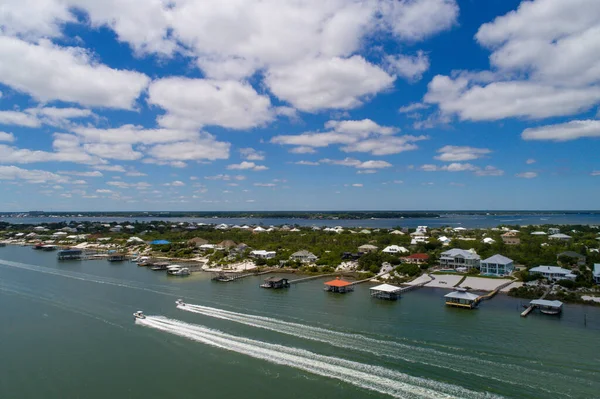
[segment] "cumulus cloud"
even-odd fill
[[[265,156],[263,152],[255,150],[256,149],[250,148],[241,148],[239,151],[242,157],[249,161],[261,161],[265,159]]]
[[[277,185],[274,183],[255,183],[252,185],[259,187],[274,187]]]
[[[9,166],[0,166],[0,180],[22,180],[28,183],[32,183],[37,184],[53,182],[60,183],[64,183],[69,182],[67,178],[51,172],[40,170],[35,170],[23,169],[13,165]]]
[[[363,187],[363,184],[361,183],[356,183],[352,184],[352,187],[356,187],[359,188]]]
[[[433,158],[441,161],[450,162],[454,162],[459,161],[459,162],[471,160],[478,159],[486,155],[491,153],[491,150],[484,148],[477,148],[466,146],[456,146],[448,145],[441,148],[437,151],[440,155]]]
[[[227,166],[227,169],[232,170],[245,170],[260,171],[268,169],[266,166],[262,165],[258,165],[253,162],[244,161],[239,164],[231,164]]]
[[[324,159],[318,161],[323,164],[328,164],[344,166],[353,167],[360,169],[378,169],[387,168],[393,166],[389,162],[378,160],[362,161],[352,158],[346,158],[342,160]]]
[[[246,129],[263,125],[274,118],[269,96],[258,94],[252,86],[246,83],[234,81],[222,81],[203,79],[194,79],[179,77],[172,77],[157,80],[150,84],[148,102],[153,105],[157,105],[166,111],[165,115],[159,116],[158,123],[164,127],[174,129],[196,129],[207,125],[211,125],[234,129]]]
[[[387,69],[392,73],[396,74],[410,81],[416,81],[421,79],[424,72],[428,70],[430,65],[428,56],[424,52],[419,51],[416,56],[400,55],[393,55],[387,56],[385,60],[387,65]]]
[[[317,166],[321,164],[318,162],[313,161],[309,161],[301,160],[302,161],[298,161],[294,163],[298,165],[313,166]]]
[[[0,130],[0,142],[14,142],[15,140],[15,138],[13,134],[12,133],[2,132]]]
[[[37,45],[12,37],[0,36],[0,82],[14,89],[28,94],[40,101],[48,101],[57,100],[90,106],[131,109],[142,91],[147,85],[150,79],[145,75],[138,72],[114,69],[94,61],[87,49],[76,47],[60,47],[42,39]]]
[[[295,147],[289,150],[290,153],[299,154],[312,154],[316,153],[316,150],[314,148],[306,146],[298,146],[300,147]]]
[[[480,176],[500,176],[504,174],[504,171],[492,166],[487,166],[484,168],[468,163],[453,162],[449,164],[445,165],[426,164],[422,165],[419,169],[426,172],[438,172],[442,171],[451,172],[474,172],[475,175]]]
[[[269,88],[277,97],[290,103],[298,109],[309,112],[314,112],[326,109],[352,109],[361,105],[365,96],[374,95],[392,86],[395,78],[388,74],[382,69],[370,63],[360,56],[355,55],[349,58],[324,58],[308,60],[297,64],[274,67],[267,72],[265,82]]]
[[[536,160],[534,159],[530,159],[532,158],[526,160],[526,164],[532,164],[536,163]]]
[[[574,120],[569,122],[559,124],[542,126],[533,128],[528,128],[523,131],[521,137],[525,140],[545,140],[561,142],[562,141],[568,141],[583,138],[589,138],[600,137],[600,120]]]
[[[0,111],[0,124],[7,125],[12,125],[35,128],[41,126],[41,121],[34,116],[28,113],[17,111]]]
[[[404,106],[400,107],[398,110],[399,113],[409,113],[429,108],[429,105],[424,103],[411,103],[411,104]]]
[[[218,174],[220,175],[210,176],[203,177],[207,180],[222,180],[226,181],[233,180],[241,181],[246,179],[246,177],[242,175],[237,175],[233,176],[226,174]]]

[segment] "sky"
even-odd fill
[[[287,0],[3,0],[0,10],[0,211],[213,210],[597,210],[600,193],[600,4],[598,0]]]

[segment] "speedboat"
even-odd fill
[[[176,304],[179,306],[185,306],[185,303],[181,300],[183,299],[178,299],[177,301],[176,299]]]
[[[188,268],[171,268],[167,270],[167,273],[174,276],[186,276],[190,275],[190,272]]]
[[[142,311],[138,311],[133,313],[134,317],[134,318],[139,319],[145,319],[146,317],[143,313]]]

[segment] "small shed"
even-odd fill
[[[324,289],[329,292],[340,293],[344,293],[353,291],[353,284],[347,281],[343,280],[338,277],[337,279],[329,281],[324,283],[325,284],[325,288]]]
[[[387,284],[382,284],[377,286],[370,288],[370,293],[371,297],[380,299],[393,300],[397,300],[400,296],[400,292],[403,288]]]

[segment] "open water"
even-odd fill
[[[344,295],[325,293],[320,279],[296,285],[287,290],[260,290],[261,277],[251,277],[230,283],[211,282],[209,274],[197,273],[188,278],[170,277],[130,263],[109,263],[104,261],[58,262],[55,253],[39,252],[27,247],[8,246],[0,249],[0,398],[249,398],[489,398],[598,398],[600,387],[600,308],[568,304],[559,318],[534,313],[525,319],[519,316],[524,301],[500,295],[472,311],[444,307],[442,297],[448,291],[425,288],[405,294],[397,303],[371,299],[367,283]],[[142,309],[148,318],[135,322],[131,313]],[[174,300],[181,297],[187,304],[178,308]]]

